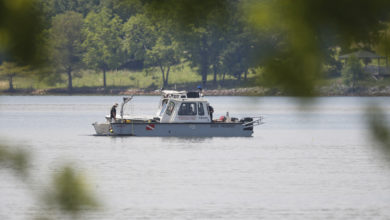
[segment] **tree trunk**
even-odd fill
[[[204,35],[202,38],[202,44],[203,49],[201,49],[201,54],[200,72],[202,76],[202,84],[203,88],[206,88],[207,78],[207,77],[209,70],[209,53],[207,50],[208,47],[206,38]]]
[[[165,79],[165,71],[161,63],[159,65],[162,75],[162,79],[163,85],[162,86],[164,90],[165,87],[165,82],[166,84]]]
[[[207,72],[202,72],[202,87],[205,88],[206,87],[207,79]]]
[[[213,85],[216,86],[217,84],[217,68],[214,64],[213,66],[213,70],[214,74],[213,79]]]
[[[223,72],[222,80],[221,85],[223,86],[225,82],[225,80],[226,72]]]
[[[352,81],[352,94],[356,93],[355,92],[355,83],[356,77],[355,79],[356,74],[354,73],[353,72]]]
[[[168,81],[170,69],[170,67],[169,65],[166,73],[166,75],[164,83],[164,87],[168,87]]]
[[[103,67],[103,87],[106,88],[106,69],[107,68]]]
[[[203,56],[203,60],[202,61],[200,69],[201,67],[202,83],[203,88],[207,87],[206,86],[207,81],[208,69],[208,62],[206,56]]]
[[[247,81],[247,76],[248,72],[249,71],[245,70],[244,75],[244,81]]]
[[[385,45],[385,50],[386,64],[386,73],[384,74],[387,74],[389,66],[388,59],[388,48],[389,50],[387,42]],[[386,43],[387,41],[387,29],[385,32],[385,41]]]
[[[9,76],[9,91],[14,91],[13,80],[14,75],[10,75],[12,76]]]
[[[67,71],[68,79],[68,90],[71,91],[72,91],[73,88],[72,83],[72,70],[70,66]]]

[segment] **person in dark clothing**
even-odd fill
[[[208,111],[210,116],[211,122],[213,122],[213,115],[214,111],[213,107],[209,105],[208,107]]]
[[[115,103],[112,107],[110,113],[110,120],[111,122],[115,122],[116,116],[116,108],[118,105],[118,103]]]

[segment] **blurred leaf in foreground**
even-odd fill
[[[42,60],[42,50],[41,46],[42,42],[43,18],[39,2],[32,0],[0,0],[0,61],[5,60],[17,62],[23,64],[39,64]]]
[[[280,43],[271,50],[264,66],[264,82],[271,87],[280,86],[287,94],[295,96],[312,96],[317,94],[315,90],[324,74],[324,65],[327,52],[333,47],[339,46],[348,48],[354,45],[371,43],[376,41],[378,34],[384,27],[383,22],[389,19],[390,11],[390,1],[380,0],[367,1],[359,0],[352,1],[348,0],[297,0],[293,1],[287,0],[246,0],[243,5],[243,9],[248,16],[248,21],[261,32],[265,31],[276,38],[280,38]]]
[[[30,158],[28,153],[18,148],[11,148],[2,144],[0,146],[0,166],[4,168],[9,168],[15,171],[15,173],[19,175],[23,178],[27,177],[28,175],[28,171]]]
[[[92,209],[97,208],[98,204],[92,193],[81,174],[77,172],[71,166],[65,166],[59,170],[59,172],[54,175],[53,180],[53,187],[47,194],[47,199],[49,206],[53,206],[60,210],[64,213],[72,214],[72,218],[76,218],[81,215],[82,212]]]
[[[375,140],[379,143],[384,153],[390,158],[390,130],[389,123],[386,119],[386,117],[384,113],[380,108],[376,107],[370,107],[372,108],[368,109],[367,114],[369,116],[368,121],[370,128],[371,134]]]

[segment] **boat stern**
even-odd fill
[[[96,135],[103,135],[101,136],[107,135],[111,135],[110,128],[110,124],[106,122],[107,123],[100,123],[96,122],[92,124],[96,132]]]

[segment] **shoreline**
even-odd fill
[[[131,95],[147,95],[151,96],[156,95],[160,95],[160,90],[147,89],[111,88],[96,88],[85,87],[81,88],[75,88],[70,92],[66,89],[17,89],[13,91],[1,91],[0,95],[29,95],[34,96],[57,95],[124,95],[122,96]],[[366,88],[368,87],[358,87],[354,89],[343,85],[333,85],[331,86],[326,86],[318,88],[317,96],[321,97],[344,96],[364,96],[368,97],[383,96],[390,96],[390,86],[374,87]],[[261,87],[248,87],[246,88],[213,89],[205,89],[204,94],[208,96],[290,96],[284,93],[280,90]]]

